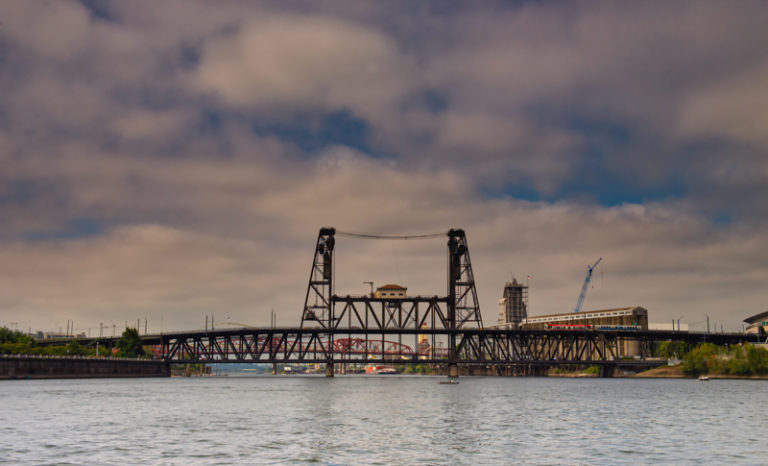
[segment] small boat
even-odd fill
[[[698,381],[708,381],[710,380],[708,376],[702,375],[701,374],[698,378]]]
[[[438,384],[459,384],[459,380],[449,379],[447,380],[439,381]]]
[[[369,375],[395,375],[399,372],[392,366],[373,365],[366,368],[365,373]]]

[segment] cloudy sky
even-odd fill
[[[281,325],[298,325],[318,228],[331,225],[342,231],[384,234],[421,234],[466,229],[485,323],[494,323],[504,282],[531,275],[531,314],[566,312],[574,308],[588,265],[603,257],[585,301],[586,310],[641,305],[657,323],[679,318],[702,330],[705,316],[728,329],[741,329],[742,318],[768,309],[768,5],[764,2],[560,2],[162,1],[69,1],[3,0],[0,11],[0,325],[46,330],[64,328],[70,318],[78,330],[147,319],[150,331],[200,328],[211,313],[218,320],[265,326],[273,308]],[[363,282],[404,284],[412,294],[445,294],[445,240],[369,241],[340,237],[337,243],[337,293],[361,294],[369,288]]]

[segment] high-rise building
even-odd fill
[[[528,286],[517,282],[517,280],[513,278],[512,282],[506,282],[502,298],[499,302],[498,328],[516,328],[527,318],[528,312]]]

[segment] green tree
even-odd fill
[[[120,338],[117,342],[116,345],[119,350],[116,356],[123,357],[129,357],[133,358],[146,355],[142,345],[142,342],[137,329],[133,328],[126,328]]]
[[[75,339],[67,345],[66,349],[67,355],[74,356],[81,356],[86,355],[87,351]]]
[[[746,345],[746,358],[750,373],[768,373],[768,350],[750,345]]]
[[[704,343],[686,354],[683,359],[683,372],[693,375],[708,373],[710,367],[715,361],[715,355],[716,349],[715,345],[708,343]]]
[[[0,344],[7,343],[13,343],[28,344],[30,345],[35,342],[32,338],[17,330],[12,331],[6,327],[0,327]]]
[[[740,351],[737,351],[735,356],[728,362],[728,369],[729,373],[736,375],[744,375],[749,374],[750,370],[747,360]]]
[[[672,358],[673,357],[681,358],[689,350],[689,346],[685,342],[679,341],[663,341],[658,343],[657,344],[657,355],[660,357]]]

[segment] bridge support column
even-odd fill
[[[325,369],[325,376],[328,377],[334,377],[334,367],[333,363],[327,363]]]
[[[459,376],[458,365],[456,364],[449,364],[448,367],[448,377],[451,378],[456,378]]]
[[[600,377],[605,378],[612,378],[614,375],[615,369],[615,365],[603,365],[602,367],[601,365]]]
[[[278,371],[277,370],[277,363],[273,363],[272,366],[272,375],[277,375]]]

